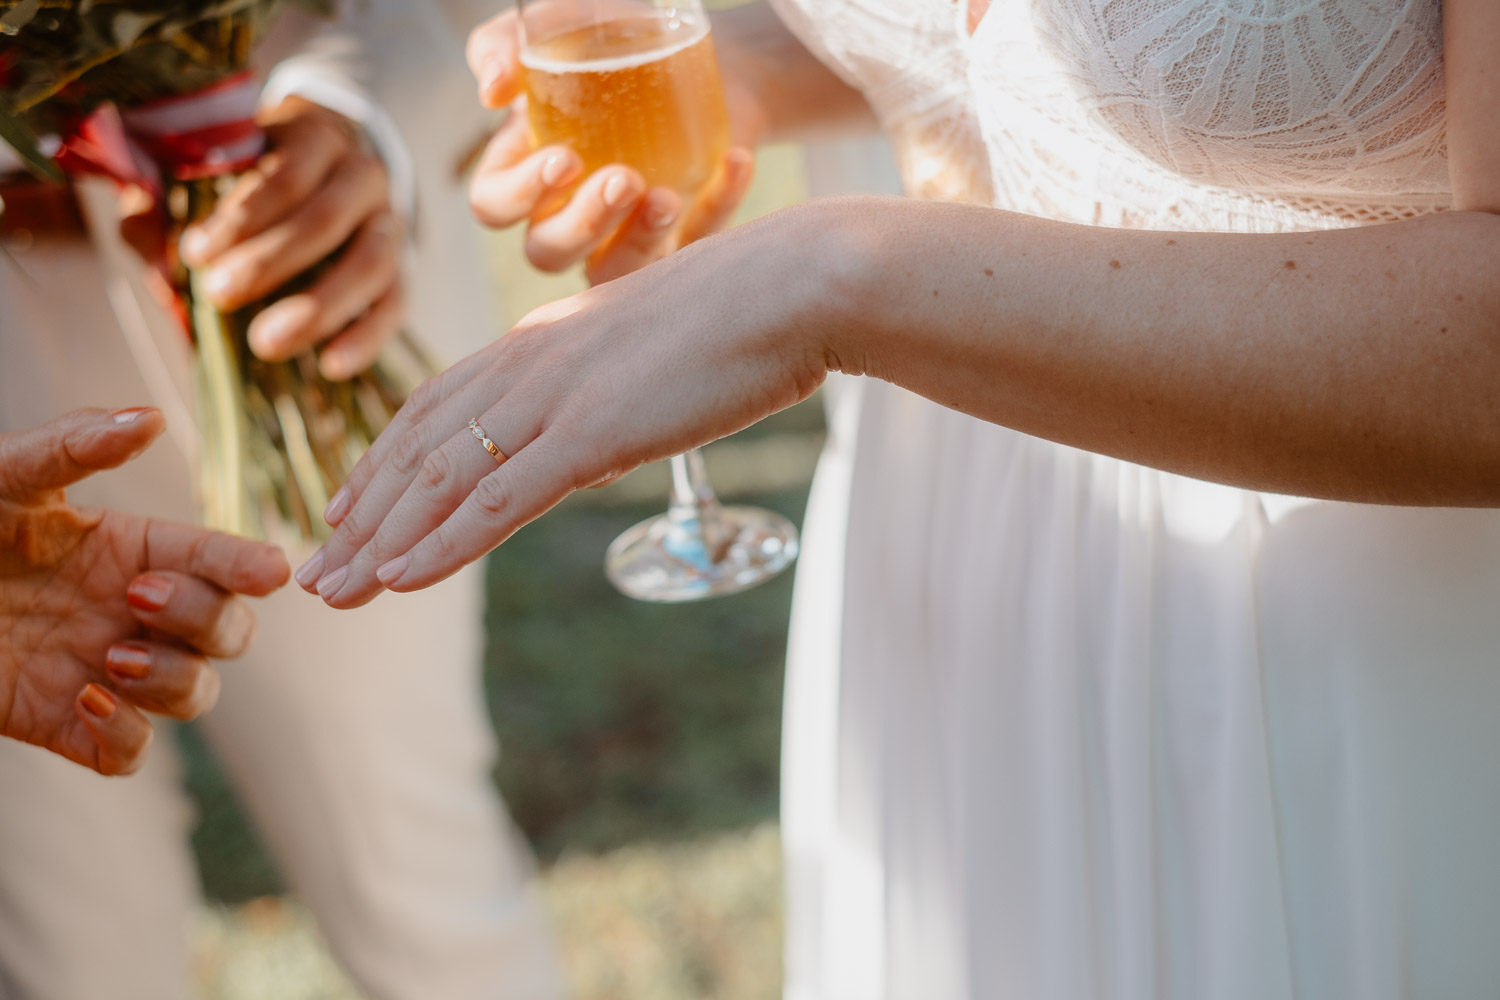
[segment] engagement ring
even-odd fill
[[[509,458],[487,435],[485,431],[479,424],[476,418],[471,418],[468,426],[475,437],[496,461],[498,465],[503,465]]]

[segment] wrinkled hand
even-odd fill
[[[339,114],[293,96],[260,114],[270,149],[220,202],[211,217],[187,229],[181,243],[182,258],[193,267],[209,267],[204,279],[215,306],[232,310],[268,295],[338,250],[338,255],[310,288],[283,298],[260,313],[249,326],[250,348],[265,361],[283,360],[319,345],[321,373],[334,380],[348,379],[370,366],[401,325],[406,305],[400,279],[401,227],[391,208],[385,165],[358,143],[354,127]]]
[[[196,528],[104,511],[82,510],[67,504],[63,488],[95,471],[120,465],[142,451],[165,426],[158,411],[142,408],[110,414],[101,410],[79,410],[37,430],[0,434],[0,734],[41,746],[106,775],[130,773],[142,764],[153,732],[144,710],[187,720],[209,709],[217,698],[220,680],[206,657],[229,658],[243,654],[253,636],[254,618],[247,604],[233,594],[266,595],[284,583],[290,571],[280,551],[270,546]]]
[[[470,189],[471,209],[481,222],[496,229],[528,222],[525,251],[529,260],[542,271],[556,272],[585,260],[588,279],[596,284],[640,268],[683,245],[726,226],[749,187],[755,162],[749,149],[761,127],[748,92],[725,79],[734,142],[712,184],[689,206],[677,192],[665,187],[649,188],[639,172],[622,164],[609,165],[582,179],[583,163],[577,152],[563,146],[534,148],[525,110],[517,13],[510,10],[472,31],[467,48],[468,63],[479,81],[480,102],[491,108],[511,107],[511,114],[490,142],[477,167]]]
[[[817,228],[784,225],[796,209],[697,243],[648,268],[540,308],[504,337],[420,387],[354,470],[324,515],[336,533],[297,573],[297,583],[338,609],[364,604],[385,588],[406,592],[430,585],[480,557],[573,491],[724,436],[810,395],[829,370],[820,319],[831,293],[795,255],[775,252],[790,239],[819,254]],[[510,459],[499,467],[467,427],[473,417]]]

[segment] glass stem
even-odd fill
[[[720,559],[730,540],[720,517],[720,505],[707,477],[705,465],[700,451],[694,449],[671,458],[672,488],[668,515],[673,523],[683,529],[701,531],[704,547],[716,562]]]

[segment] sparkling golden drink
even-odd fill
[[[722,87],[707,23],[670,10],[654,11],[642,6],[641,13],[618,17],[540,39],[529,37],[523,53],[530,125],[536,145],[563,144],[579,152],[589,172],[611,163],[623,163],[638,169],[650,185],[669,187],[689,196],[703,189],[718,168],[729,145],[729,128]]]

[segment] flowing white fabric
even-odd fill
[[[789,876],[788,1000],[970,997],[1003,1000],[1380,1000],[1491,996],[1500,982],[1500,952],[1488,938],[1500,921],[1500,783],[1492,773],[1500,755],[1500,513],[1303,502],[1203,483],[1029,438],[872,381],[863,387],[861,412],[836,434],[807,534],[811,555],[825,530],[842,546],[842,566],[799,580],[788,681],[784,808]],[[1447,205],[1439,0],[995,0],[971,37],[962,4],[944,0],[775,0],[778,11],[813,50],[868,95],[895,147],[909,191],[1097,225],[1238,232],[1305,230],[1395,220]]]

